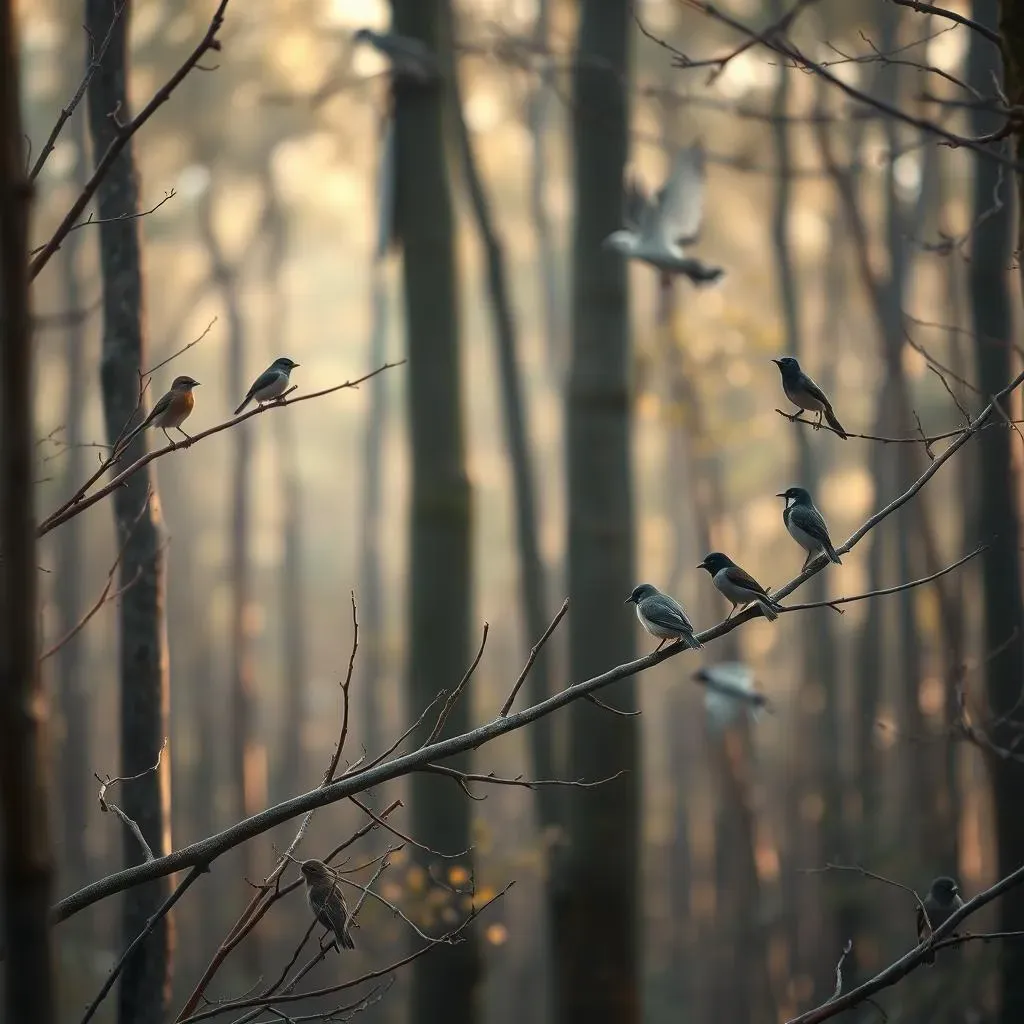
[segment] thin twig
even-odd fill
[[[430,733],[422,745],[426,746],[436,741],[440,735],[446,721],[481,660],[485,647],[489,630],[489,624],[484,622],[480,644],[474,660],[462,678],[457,686],[447,698]]]
[[[526,663],[499,712],[499,717],[506,717],[510,710],[520,689],[525,681],[540,651],[553,633],[567,612],[569,605],[569,600],[567,597],[542,636],[532,648]]]

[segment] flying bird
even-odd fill
[[[287,357],[280,357],[254,381],[241,404],[235,410],[235,415],[240,414],[253,399],[261,405],[279,399],[288,388],[290,380],[290,371],[300,365]]]
[[[379,33],[367,28],[361,28],[353,36],[353,44],[366,43],[389,59],[393,76],[404,78],[423,85],[440,78],[436,56],[422,40],[413,37],[391,32]]]
[[[733,724],[740,714],[747,713],[756,722],[765,711],[772,713],[774,709],[765,695],[754,689],[754,675],[750,667],[743,662],[723,662],[703,667],[692,675],[692,679],[705,688],[704,703],[706,714],[715,731],[721,731]]]
[[[656,195],[648,196],[639,181],[629,180],[625,188],[624,228],[614,232],[605,239],[603,246],[628,258],[640,260],[660,270],[663,286],[671,284],[672,275],[686,275],[696,286],[715,283],[725,274],[724,269],[686,255],[685,248],[698,240],[702,220],[705,182],[705,158],[703,148],[696,144],[678,151],[668,179]]]
[[[814,504],[810,494],[805,488],[791,487],[775,496],[784,498],[786,503],[782,514],[784,523],[788,532],[807,553],[803,569],[820,553],[824,552],[832,563],[842,565],[841,560],[832,543],[824,518]]]
[[[923,909],[919,904],[916,915],[918,942],[922,942],[964,905],[956,881],[948,876],[942,876],[935,879],[923,901]],[[935,960],[935,951],[930,949],[922,961],[927,964],[933,964]]]
[[[829,399],[822,390],[801,368],[797,358],[786,356],[771,360],[778,365],[781,374],[784,393],[790,402],[802,410],[819,414],[816,425],[820,427],[823,416],[833,431],[842,439],[847,439],[848,435],[836,417]]]
[[[350,933],[351,921],[337,876],[324,862],[313,859],[300,862],[300,871],[305,882],[306,899],[311,910],[319,923],[335,936],[339,952],[342,948],[355,949],[355,944]]]
[[[192,438],[182,428],[182,424],[190,415],[194,407],[193,387],[199,386],[199,382],[186,375],[175,377],[170,388],[155,404],[146,419],[129,434],[117,447],[113,457],[117,459],[140,432],[151,426],[159,427],[164,433],[170,443],[175,443],[168,433],[168,429],[177,429],[189,442]]]
[[[711,575],[714,586],[731,602],[732,607],[727,618],[731,618],[737,608],[752,603],[756,603],[764,617],[771,621],[778,619],[778,611],[782,608],[753,577],[721,552],[710,552],[697,567],[704,569]]]
[[[660,640],[657,651],[668,641],[674,641],[690,649],[700,649],[703,645],[694,637],[694,628],[681,604],[672,597],[657,590],[653,585],[644,583],[637,586],[624,603],[634,603],[639,621],[648,634]]]

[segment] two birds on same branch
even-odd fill
[[[170,388],[155,404],[145,420],[130,433],[116,448],[114,458],[119,457],[138,434],[149,427],[157,427],[162,430],[169,443],[175,443],[167,431],[177,429],[189,442],[193,438],[181,427],[191,414],[195,403],[193,389],[201,383],[186,374],[175,378]],[[277,400],[288,390],[291,370],[300,365],[287,357],[279,357],[254,381],[234,414],[239,415],[252,400],[262,405]]]

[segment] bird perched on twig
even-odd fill
[[[634,603],[639,621],[648,634],[660,640],[657,651],[668,641],[675,641],[690,649],[699,649],[703,646],[694,636],[694,628],[681,604],[671,597],[659,591],[652,584],[641,584],[635,588],[624,603]]]
[[[319,923],[335,936],[339,952],[342,948],[355,949],[355,944],[350,934],[351,920],[337,875],[323,862],[314,858],[300,862],[300,871],[305,882],[306,899],[311,910]]]
[[[365,27],[358,30],[351,39],[354,45],[365,42],[370,45],[390,61],[392,75],[396,78],[403,78],[419,84],[427,84],[438,79],[440,75],[436,56],[422,40],[392,32],[379,33]]]
[[[290,371],[300,365],[287,357],[279,357],[254,381],[241,404],[235,410],[234,415],[240,414],[253,399],[261,405],[280,399],[288,388],[290,381]]]
[[[764,617],[771,621],[778,619],[778,610],[783,609],[753,577],[721,552],[710,552],[697,567],[704,569],[711,575],[714,586],[733,604],[727,619],[731,618],[737,608],[752,603],[756,603]]]
[[[723,662],[703,667],[693,674],[692,679],[705,687],[704,701],[705,711],[713,728],[718,731],[726,728],[735,722],[739,714],[747,712],[755,722],[766,711],[772,714],[774,709],[766,696],[754,689],[754,675],[750,667],[743,662]]]
[[[716,282],[725,274],[724,269],[685,255],[685,248],[698,240],[703,213],[705,162],[703,147],[696,144],[678,151],[668,180],[656,195],[648,197],[639,181],[628,180],[625,190],[624,229],[613,232],[602,245],[627,257],[648,263],[661,271],[663,286],[671,285],[672,275],[683,274],[698,286]]]
[[[832,543],[824,518],[814,504],[810,494],[805,488],[791,487],[775,496],[784,498],[786,503],[783,512],[783,520],[788,532],[807,553],[803,569],[820,553],[824,552],[832,563],[842,565],[841,560]]]
[[[783,390],[788,400],[800,409],[819,414],[815,427],[820,427],[823,416],[833,431],[842,439],[847,439],[848,435],[836,417],[829,399],[822,390],[801,368],[797,358],[787,356],[771,360],[778,365],[782,378]]]
[[[918,943],[922,942],[936,929],[948,920],[951,915],[963,906],[963,901],[960,895],[958,886],[955,880],[946,876],[941,876],[933,880],[929,891],[922,902],[924,907],[918,906],[916,916]],[[935,961],[935,951],[930,949],[922,962],[932,965]]]
[[[171,444],[175,443],[168,433],[168,429],[177,429],[189,442],[193,439],[181,427],[194,409],[193,387],[199,386],[199,382],[186,375],[181,375],[174,379],[170,388],[156,403],[144,421],[138,426],[117,446],[113,458],[118,458],[138,434],[150,426],[155,426],[161,429]]]

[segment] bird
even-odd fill
[[[178,430],[189,442],[193,438],[182,429],[182,423],[189,417],[194,407],[194,397],[191,391],[201,383],[186,375],[180,375],[174,379],[169,390],[157,401],[144,421],[132,431],[116,448],[114,458],[119,457],[138,434],[150,426],[159,427],[172,445],[175,443],[168,433],[168,428]]]
[[[774,713],[774,709],[766,696],[754,689],[754,678],[752,669],[743,662],[722,662],[699,669],[691,678],[705,688],[704,704],[706,713],[714,731],[721,731],[733,724],[739,715],[747,712],[754,721],[758,720],[763,712]]]
[[[308,858],[300,863],[300,872],[304,878],[307,903],[319,923],[335,936],[338,949],[355,949],[355,944],[350,934],[351,920],[346,903],[337,876],[323,861]]]
[[[727,618],[732,617],[738,607],[753,603],[757,604],[765,618],[771,621],[778,619],[778,610],[782,608],[755,579],[722,552],[710,552],[697,567],[704,569],[711,575],[714,585],[733,605]]]
[[[949,876],[940,876],[933,880],[929,891],[923,901],[923,905],[918,906],[916,916],[918,943],[922,942],[964,905],[956,881]],[[929,950],[922,962],[932,965],[935,961],[935,950]]]
[[[234,415],[240,414],[252,400],[257,401],[260,405],[279,399],[289,386],[290,371],[300,365],[287,357],[279,357],[254,381],[241,404],[235,410]]]
[[[832,543],[825,520],[814,504],[810,494],[805,488],[791,487],[776,495],[784,499],[786,503],[782,514],[784,523],[788,532],[807,553],[803,569],[822,551],[832,563],[842,565],[841,560]]]
[[[352,39],[354,45],[365,42],[389,59],[393,76],[404,78],[420,84],[426,84],[440,77],[436,56],[423,41],[417,38],[392,32],[380,33],[365,27],[355,32]]]
[[[626,227],[610,234],[603,242],[604,248],[647,263],[660,271],[663,286],[670,286],[673,275],[685,275],[697,286],[712,284],[724,277],[724,269],[685,255],[685,248],[698,240],[703,213],[705,158],[702,145],[695,144],[678,151],[670,175],[659,192],[649,197],[639,181],[629,180],[625,186],[624,218]]]
[[[694,628],[681,604],[670,596],[661,592],[651,584],[644,583],[636,586],[624,603],[633,603],[636,607],[636,614],[642,626],[648,634],[660,640],[657,651],[668,641],[675,641],[690,649],[701,649],[703,645],[694,637]]]
[[[836,417],[829,399],[822,390],[801,368],[797,358],[786,356],[772,360],[779,368],[782,378],[783,390],[788,400],[800,409],[818,414],[816,428],[821,426],[822,415],[833,431],[844,440],[849,436]]]

